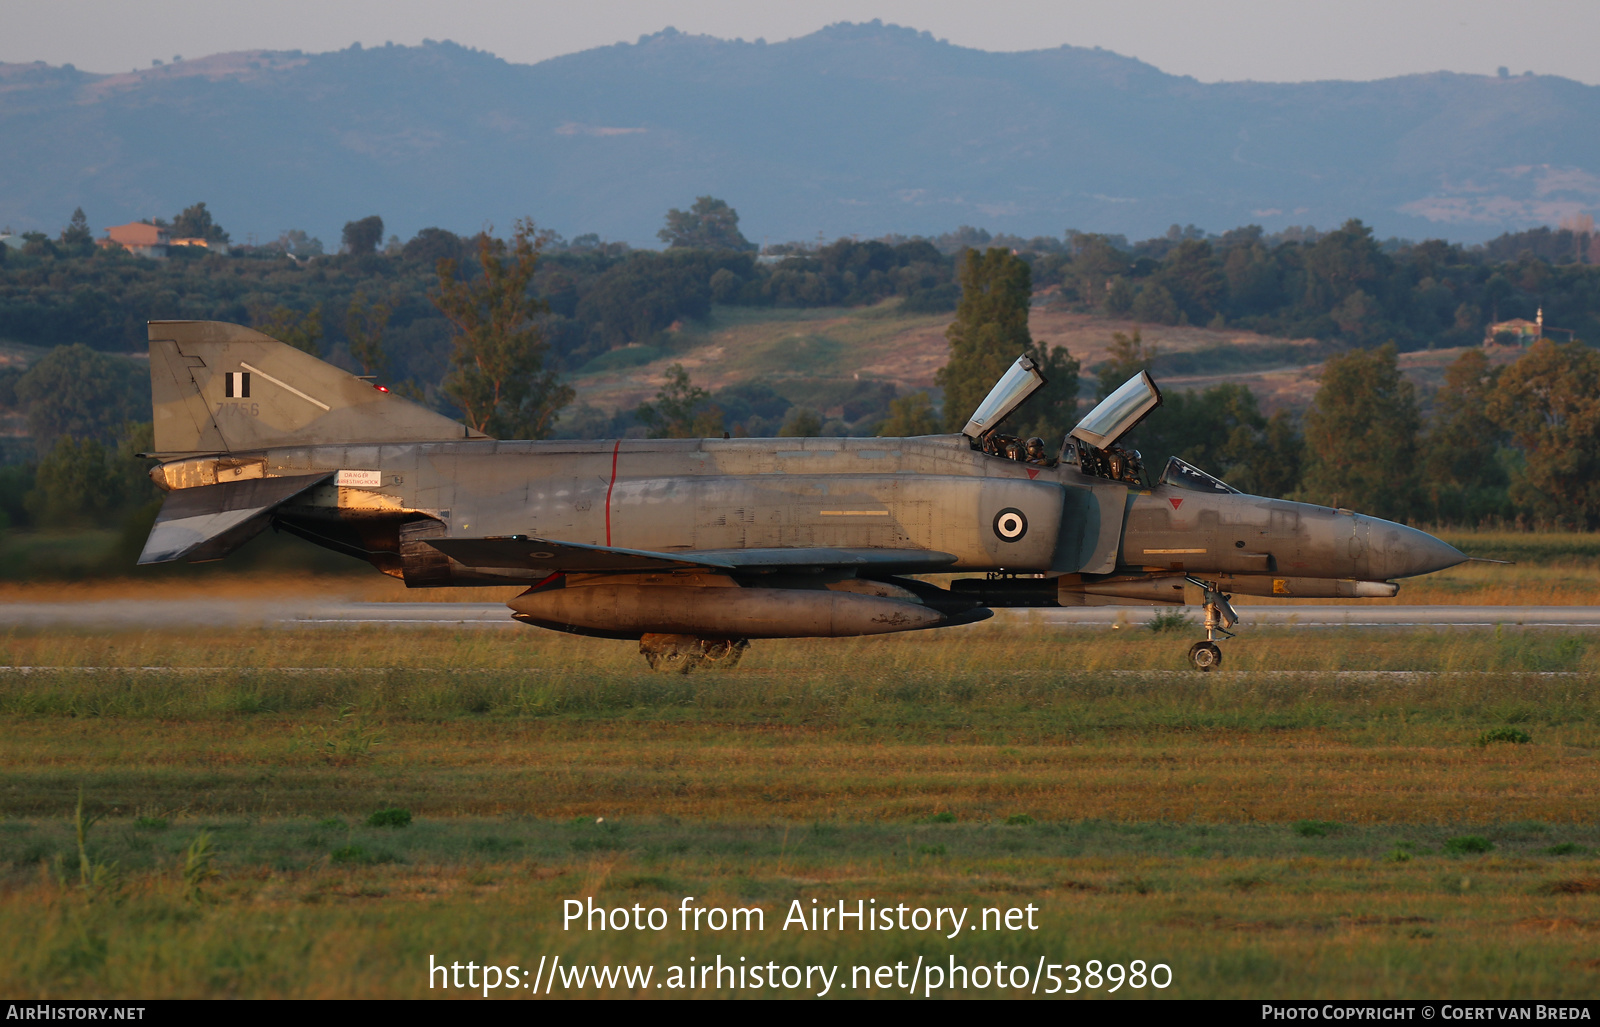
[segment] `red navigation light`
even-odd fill
[[[374,388],[378,391],[386,393],[390,391],[386,386],[380,385],[374,385]]]

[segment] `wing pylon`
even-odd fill
[[[639,550],[514,536],[495,538],[429,538],[426,543],[467,568],[548,569],[551,573],[634,572],[699,568],[733,572],[767,573],[785,571],[803,572],[830,569],[868,570],[879,573],[928,573],[946,569],[958,560],[956,555],[928,550],[839,548],[824,547],[659,551]]]

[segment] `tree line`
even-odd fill
[[[1542,229],[1505,236],[1476,249],[1433,239],[1419,243],[1379,242],[1368,227],[1354,220],[1327,234],[1304,230],[1269,236],[1255,225],[1211,237],[1192,228],[1132,246],[1116,237],[1070,233],[1063,252],[1040,255],[1035,262],[1036,279],[1056,283],[1061,301],[1070,307],[1153,323],[1242,328],[1272,336],[1334,340],[1345,346],[1369,347],[1392,341],[1402,350],[1449,348],[1479,343],[1489,325],[1515,318],[1533,319],[1542,307],[1547,322],[1578,338],[1600,337],[1600,234]]]
[[[567,375],[619,348],[660,345],[674,325],[706,317],[714,304],[787,307],[858,306],[896,298],[907,312],[952,312],[960,299],[960,261],[967,250],[1010,249],[1029,264],[1034,286],[1065,307],[1154,323],[1243,328],[1273,336],[1323,339],[1338,348],[1395,342],[1401,350],[1475,344],[1491,323],[1544,311],[1547,323],[1575,337],[1600,338],[1600,235],[1541,229],[1506,236],[1479,247],[1379,240],[1357,220],[1326,234],[1303,228],[1269,235],[1255,225],[1212,236],[1191,227],[1133,244],[1120,237],[1069,232],[1061,238],[1019,239],[967,228],[930,239],[839,240],[824,246],[781,245],[760,256],[738,230],[738,213],[711,196],[667,213],[663,251],[635,250],[588,235],[570,240],[542,231],[540,266],[528,286],[545,307],[540,319],[552,369]],[[55,239],[29,232],[20,251],[0,246],[0,338],[45,346],[67,338],[110,353],[141,350],[148,318],[196,318],[256,323],[278,309],[321,316],[329,354],[342,361],[349,343],[340,315],[360,292],[390,310],[391,372],[426,389],[445,372],[451,326],[428,299],[439,259],[471,262],[477,238],[434,227],[383,244],[384,222],[376,214],[345,224],[340,254],[323,254],[321,242],[291,230],[273,242],[220,249],[178,247],[162,262],[97,247],[81,209]],[[171,229],[224,242],[230,237],[201,202],[173,216]]]
[[[1520,249],[1512,267],[1440,242],[1400,248],[1377,243],[1362,225],[1269,237],[1254,228],[1213,240],[1190,228],[1133,247],[1104,236],[1030,241],[1031,249],[968,245],[988,235],[963,228],[957,256],[943,252],[952,239],[839,242],[758,262],[726,203],[703,196],[688,210],[667,213],[663,252],[637,251],[590,236],[569,241],[520,220],[506,239],[487,230],[467,239],[436,227],[382,247],[382,219],[372,216],[345,225],[342,255],[301,258],[321,245],[293,236],[225,256],[196,249],[157,263],[94,246],[81,210],[54,241],[33,239],[0,268],[0,336],[35,342],[70,334],[55,317],[76,318],[84,342],[56,348],[30,369],[0,370],[0,407],[27,411],[38,457],[0,472],[0,510],[11,524],[103,523],[156,498],[132,454],[148,448],[148,387],[132,363],[103,350],[141,348],[147,316],[241,320],[303,350],[393,382],[396,389],[498,437],[543,438],[557,430],[599,436],[918,434],[956,430],[1019,352],[1034,357],[1051,382],[1012,430],[1057,442],[1079,415],[1080,365],[1064,349],[1036,346],[1026,325],[1037,285],[1070,302],[1115,305],[1117,290],[1166,289],[1182,319],[1214,308],[1213,322],[1250,317],[1229,269],[1268,262],[1281,310],[1258,317],[1329,317],[1366,303],[1387,318],[1420,291],[1477,283],[1508,307],[1547,294],[1526,291],[1561,276],[1585,287],[1594,270],[1566,240],[1527,232],[1544,256]],[[1136,436],[1155,472],[1168,455],[1179,455],[1251,492],[1337,503],[1405,521],[1462,523],[1519,518],[1600,526],[1589,484],[1596,425],[1585,392],[1599,375],[1582,343],[1543,343],[1507,368],[1492,368],[1478,350],[1460,358],[1424,425],[1414,389],[1398,374],[1397,339],[1334,356],[1303,423],[1283,414],[1267,419],[1242,385],[1172,395]],[[860,382],[833,419],[756,381],[710,393],[675,364],[654,400],[616,415],[573,409],[563,374],[619,346],[646,341],[680,319],[705,316],[713,303],[861,304],[893,296],[917,310],[955,302],[950,362],[938,375],[942,409],[927,392],[901,396],[884,383]],[[1101,395],[1158,356],[1135,334],[1115,338],[1110,361],[1089,370]],[[199,203],[173,219],[203,237],[228,238]],[[1118,268],[1099,297],[1094,275]],[[1502,238],[1483,251],[1509,252],[1514,243]]]
[[[1299,421],[1284,410],[1266,418],[1250,388],[1239,383],[1165,394],[1164,402],[1125,442],[1142,451],[1151,484],[1175,455],[1250,493],[1355,509],[1400,522],[1461,526],[1513,522],[1600,529],[1600,353],[1581,342],[1544,338],[1509,362],[1496,365],[1482,346],[1469,347],[1449,367],[1426,420],[1414,385],[1402,376],[1395,342],[1338,353],[1325,361],[1313,402]],[[938,376],[946,396],[944,428],[954,432],[1018,353],[1027,353],[1052,381],[1018,416],[1029,423],[1008,426],[1012,434],[1036,434],[1055,444],[1076,419],[1079,366],[1065,351],[1037,346],[1028,334],[1029,268],[1021,258],[1004,250],[968,251],[963,263],[961,308],[948,331],[952,358]],[[1109,359],[1094,368],[1096,401],[1157,360],[1157,351],[1137,333],[1114,333]]]
[[[441,228],[425,228],[405,243],[392,236],[382,247],[383,220],[375,215],[346,224],[340,254],[324,254],[321,242],[295,230],[270,243],[218,249],[174,246],[166,260],[149,260],[112,247],[97,247],[81,210],[56,240],[31,232],[20,251],[0,246],[0,339],[51,346],[66,338],[106,352],[142,351],[148,319],[203,319],[282,327],[292,318],[312,326],[333,361],[353,365],[343,312],[360,296],[387,309],[392,374],[427,391],[446,371],[452,326],[430,299],[440,260],[455,260],[469,277],[478,273],[478,235],[462,236]],[[923,240],[892,245],[845,240],[776,263],[760,260],[737,230],[737,213],[709,196],[687,211],[669,211],[670,245],[665,251],[635,250],[585,234],[569,241],[550,231],[535,231],[541,257],[527,288],[540,307],[539,325],[552,371],[570,373],[617,348],[658,344],[675,324],[704,319],[715,304],[754,306],[862,305],[898,297],[914,311],[953,310],[957,295],[951,258]],[[198,207],[206,226],[186,226],[226,236],[199,204],[173,219],[194,221]]]

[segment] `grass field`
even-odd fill
[[[1552,631],[1466,632],[1255,631],[1231,644],[1227,674],[1183,673],[1179,636],[981,628],[956,634],[758,644],[738,669],[685,676],[649,674],[631,645],[543,633],[351,630],[100,635],[15,633],[0,639],[0,664],[46,669],[0,673],[0,980],[9,995],[425,996],[429,958],[534,966],[540,958],[659,967],[713,959],[870,966],[927,960],[1020,964],[1146,961],[1172,967],[1173,986],[1123,996],[1593,996],[1600,977],[1594,941],[1600,926],[1600,638]],[[793,899],[1005,909],[1036,906],[1039,929],[958,934],[783,931],[779,926]],[[764,932],[563,932],[561,901],[591,895],[602,906],[736,905],[764,910]],[[369,815],[405,809],[410,826],[367,826]],[[79,847],[73,819],[80,789],[90,824]]]

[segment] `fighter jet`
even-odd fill
[[[1184,603],[1186,589],[1200,590],[1207,635],[1188,650],[1193,667],[1209,671],[1223,662],[1218,643],[1238,621],[1229,595],[1319,598],[1393,597],[1399,579],[1451,567],[1467,557],[1423,531],[1351,511],[1247,495],[1175,457],[1153,483],[1120,440],[1163,401],[1148,372],[1135,376],[1092,409],[1053,452],[1000,430],[1045,379],[1031,360],[1019,356],[958,434],[916,437],[553,441],[497,441],[252,329],[215,321],[153,321],[149,328],[156,464],[149,473],[167,494],[139,564],[219,559],[270,526],[364,561],[414,588],[525,585],[508,605],[515,619],[537,627],[601,638],[636,640],[651,668],[736,664],[751,639],[856,636],[947,627],[988,619],[995,608]],[[924,578],[957,574],[944,586]]]

